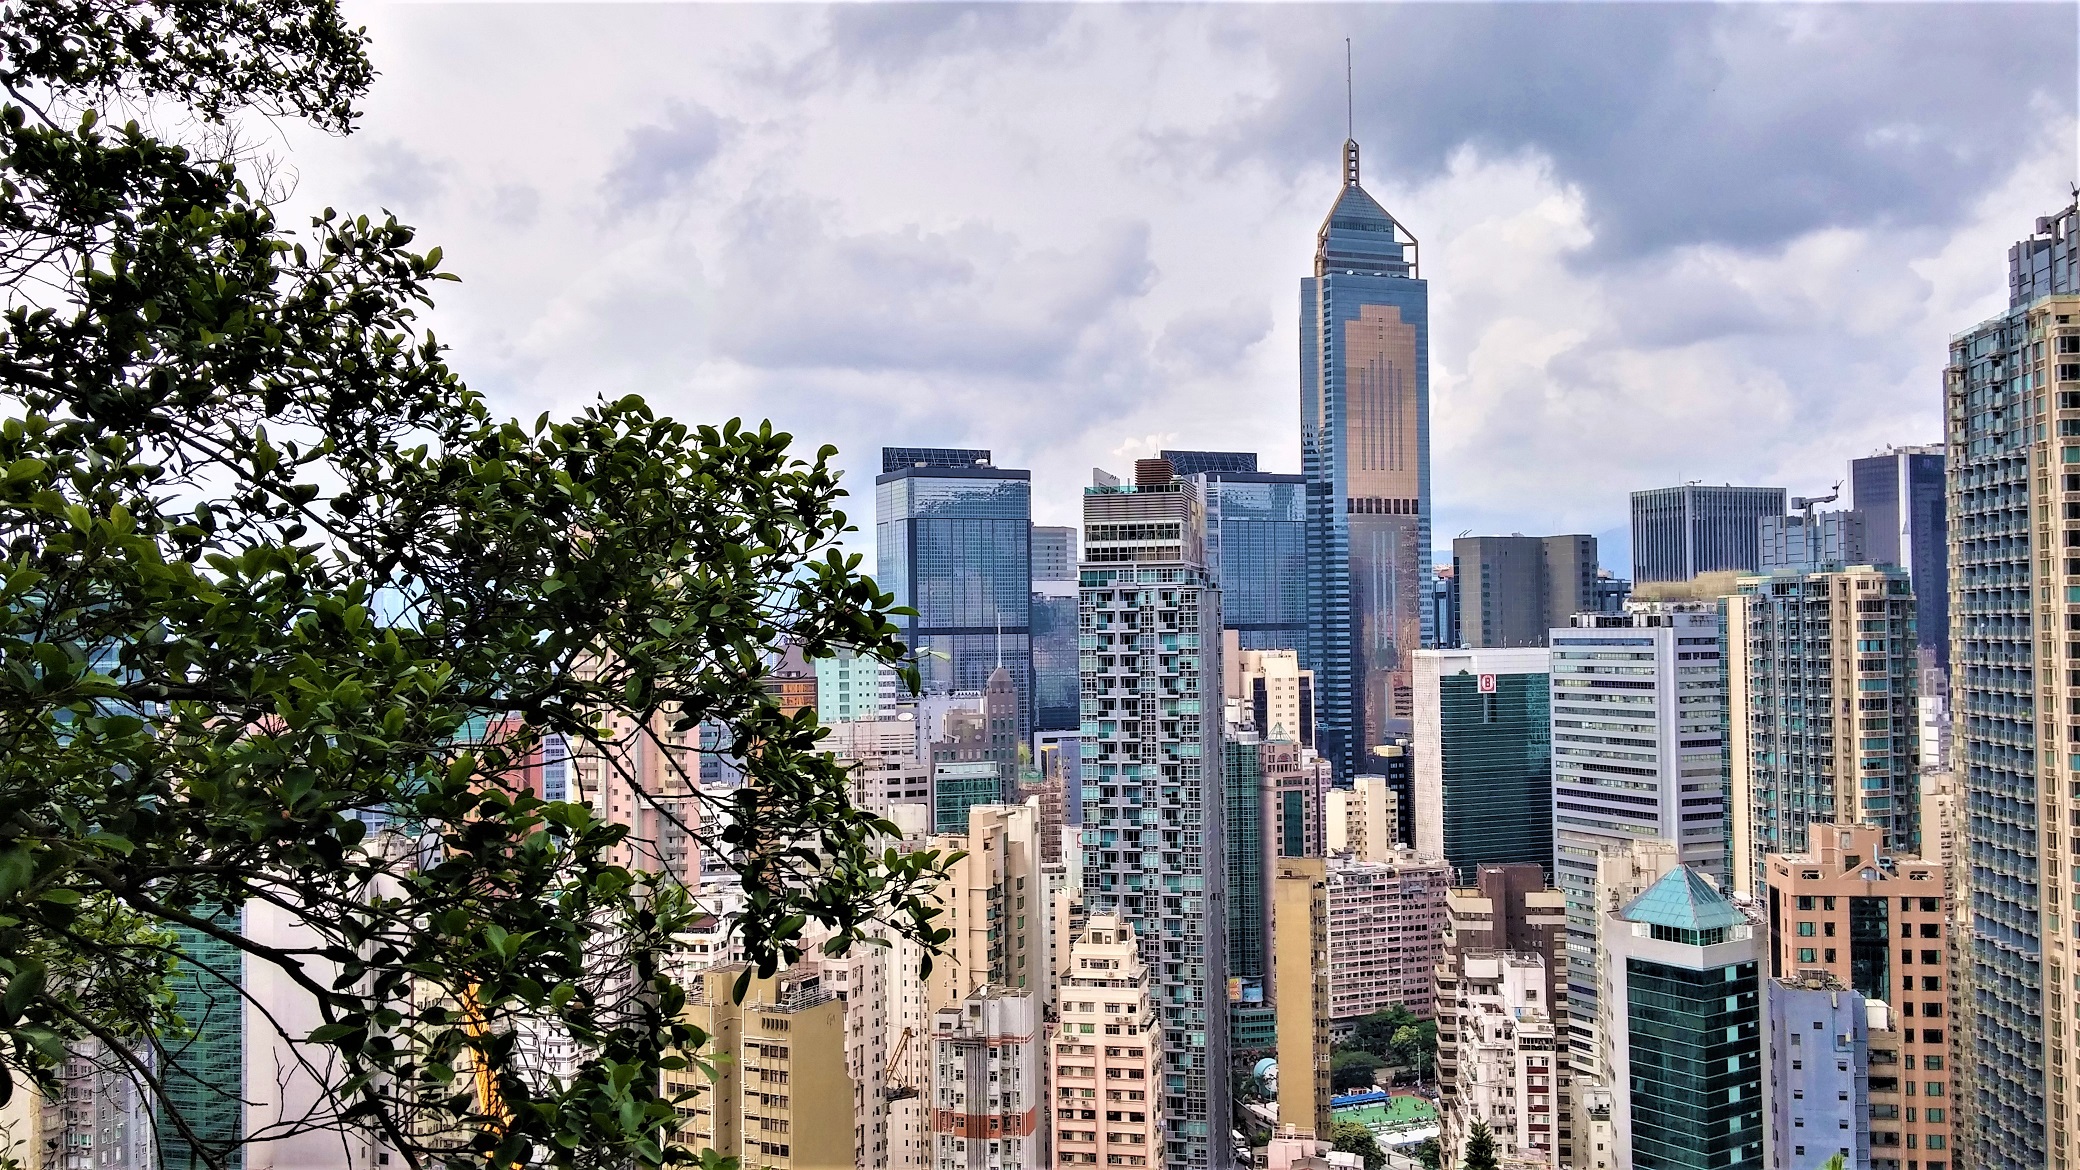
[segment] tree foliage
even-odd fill
[[[1331,1062],[1331,1077],[1332,1091],[1339,1093],[1357,1090],[1372,1090],[1375,1086],[1375,1075],[1384,1063],[1368,1052],[1347,1050],[1332,1054]]]
[[[0,268],[7,292],[0,332],[0,1039],[0,1095],[24,1079],[49,1092],[68,1045],[97,1039],[150,1088],[179,1071],[163,1043],[184,1029],[168,990],[180,931],[233,947],[299,991],[319,1021],[293,1051],[325,1083],[327,1110],[289,1122],[375,1132],[405,1163],[616,1165],[674,1162],[658,1074],[699,1043],[668,960],[690,907],[671,870],[598,806],[543,798],[515,778],[550,735],[586,761],[591,792],[616,782],[733,866],[747,896],[736,926],[755,965],[768,973],[822,937],[835,952],[885,928],[937,943],[927,891],[942,860],[883,849],[896,828],[852,808],[846,775],[815,749],[814,713],[786,714],[760,684],[781,643],[899,657],[890,601],[837,546],[848,527],[829,447],[804,460],[771,427],[691,426],[656,416],[638,397],[600,402],[568,421],[507,422],[465,386],[418,317],[447,273],[404,224],[328,212],[298,235],[250,191],[227,125],[248,109],[346,132],[372,75],[363,41],[328,0],[17,0],[0,9]],[[727,796],[700,795],[686,779],[690,728],[716,727],[747,781]],[[526,1038],[546,1032],[573,1039],[581,1059],[567,1078],[528,1068]],[[101,117],[113,102],[185,122],[186,140]],[[645,752],[680,772],[674,795],[643,791]],[[201,1166],[225,1160],[171,1112]]]
[[[1385,1165],[1385,1156],[1371,1130],[1359,1123],[1347,1120],[1339,1120],[1332,1123],[1332,1148],[1339,1152],[1357,1154],[1363,1158],[1366,1170],[1376,1170]]]
[[[1492,1132],[1484,1121],[1475,1121],[1469,1133],[1460,1170],[1498,1170],[1498,1152]]]

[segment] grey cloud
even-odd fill
[[[416,152],[395,138],[372,143],[368,150],[368,166],[361,179],[361,186],[366,195],[409,220],[446,191],[446,178],[439,163]]]
[[[840,235],[827,230],[828,209],[798,200],[748,204],[728,234],[715,301],[714,334],[718,351],[754,366],[769,368],[848,368],[861,371],[958,369],[985,376],[1043,377],[1068,367],[1081,340],[1121,304],[1144,293],[1154,277],[1148,226],[1140,221],[1101,225],[1087,245],[1074,251],[1029,251],[1004,232],[971,223],[945,231],[899,230]]]
[[[502,225],[518,228],[531,227],[540,213],[541,195],[538,189],[526,183],[505,183],[497,186],[490,193],[488,213],[492,219]]]
[[[828,48],[842,64],[864,66],[878,71],[901,72],[929,59],[981,52],[994,55],[1025,50],[1048,42],[1074,14],[1072,5],[898,3],[890,4],[838,4],[831,9],[828,21]]]
[[[1567,5],[1338,7],[1328,12],[1229,10],[1223,17],[1256,29],[1279,79],[1279,91],[1255,113],[1219,134],[1223,162],[1262,161],[1290,174],[1333,166],[1345,113],[1340,39],[1352,36],[1357,63],[1357,132],[1373,182],[1414,183],[1436,175],[1462,144],[1504,154],[1530,147],[1554,159],[1561,180],[1582,186],[1592,208],[1596,258],[1624,257],[1697,241],[1758,248],[1826,226],[1948,223],[2033,141],[2043,107],[2072,113],[2075,102],[2077,8],[2063,5]]]
[[[676,101],[667,106],[662,124],[646,124],[629,131],[605,182],[609,204],[620,210],[633,210],[660,202],[701,174],[721,149],[730,126],[707,107]]]
[[[1267,307],[1259,300],[1241,299],[1221,308],[1192,310],[1181,314],[1165,327],[1158,341],[1158,354],[1197,371],[1226,371],[1242,359],[1246,353],[1270,334],[1274,323]]]

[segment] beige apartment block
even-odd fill
[[[984,984],[1039,994],[1046,978],[1046,938],[1050,909],[1043,895],[1038,809],[1029,806],[992,804],[971,806],[967,833],[932,836],[931,848],[966,854],[950,867],[948,880],[941,885],[936,896],[947,912],[938,924],[954,933],[934,965],[930,981],[933,1010],[953,1005]]]
[[[1401,829],[1398,802],[1385,776],[1355,776],[1349,789],[1330,789],[1326,803],[1326,848],[1330,854],[1347,853],[1363,861],[1385,861],[1398,852]]]
[[[1114,915],[1091,916],[1071,946],[1059,994],[1060,1020],[1054,1031],[1051,1074],[1055,1163],[1059,1167],[1108,1166],[1141,1167],[1162,1166],[1161,1034],[1133,924]]]
[[[1266,742],[1291,742],[1307,748],[1314,748],[1314,671],[1301,669],[1296,649],[1243,650],[1239,645],[1239,630],[1223,630],[1224,697],[1240,704],[1249,714],[1249,722]]]
[[[709,1036],[708,1046],[699,1054],[709,1069],[692,1066],[663,1074],[666,1093],[695,1091],[695,1096],[679,1105],[678,1141],[696,1151],[710,1151],[770,1170],[828,1170],[855,1165],[854,1085],[847,1072],[846,1005],[824,983],[820,971],[794,970],[767,979],[752,978],[741,1003],[732,998],[733,984],[748,968],[732,965],[705,970],[689,989],[688,1018]]]
[[[1329,883],[1326,863],[1320,858],[1280,858],[1274,864],[1274,988],[1279,1076],[1278,1111],[1279,1124],[1305,1136],[1330,1137],[1331,1054],[1330,1039],[1331,956],[1329,921]]]
[[[1513,1166],[1562,1167],[1557,1138],[1569,1105],[1560,1074],[1564,1066],[1564,1014],[1554,1011],[1545,956],[1529,953],[1478,951],[1463,956],[1453,1009],[1457,1020],[1457,1088],[1445,1126],[1454,1165],[1464,1158],[1464,1144],[1475,1123],[1485,1123],[1494,1134],[1500,1160]]]

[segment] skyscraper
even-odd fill
[[[992,467],[987,450],[957,451],[917,448],[884,448],[884,472],[876,479],[876,582],[895,596],[896,604],[917,609],[917,616],[899,619],[926,692],[980,691],[999,662],[1009,669],[1019,699],[1020,739],[1030,735],[1033,691],[1030,647],[1031,545],[1031,497],[1029,472]]]
[[[1851,507],[1866,516],[1865,546],[1870,563],[1893,564],[1909,571],[1917,601],[1917,633],[1925,664],[1947,672],[1950,659],[1948,603],[1948,527],[1944,495],[1944,458],[1941,446],[1902,447],[1850,462]]]
[[[2059,436],[2080,422],[2080,201],[2010,249],[2010,310],[1952,339],[1945,378],[1952,627],[1952,696],[1956,719],[1952,756],[1963,783],[1975,926],[1968,958],[1973,996],[1967,1057],[1975,1098],[1961,1110],[1973,1132],[1959,1162],[1984,1170],[2074,1169],[2080,1147],[2080,1044],[2066,1000],[2080,974],[2080,953],[2070,941],[2069,906],[2080,893],[2068,870],[2079,861],[2080,814],[2080,721],[2070,711],[2080,699],[2080,636],[2068,631],[2080,621],[2080,547],[2080,526],[2067,515],[2080,509],[2080,442]]]
[[[1417,655],[1415,736],[1416,849],[1425,856],[1442,859],[1463,874],[1484,863],[1531,862],[1552,874],[1553,799],[1548,650],[1534,649],[1424,650]]]
[[[1598,1011],[1596,947],[1599,869],[1605,852],[1623,852],[1634,842],[1663,841],[1676,847],[1678,861],[1722,878],[1726,873],[1724,785],[1721,760],[1726,703],[1717,606],[1699,602],[1642,603],[1633,613],[1578,615],[1570,627],[1550,633],[1555,881],[1568,897],[1569,1042],[1581,1068],[1594,1070]]]
[[[1321,749],[1342,777],[1359,774],[1368,748],[1408,729],[1414,714],[1413,652],[1429,642],[1427,592],[1430,575],[1430,503],[1427,284],[1419,276],[1415,239],[1360,186],[1358,144],[1345,141],[1342,190],[1318,232],[1313,275],[1301,283],[1301,437],[1308,512],[1309,606],[1303,665],[1318,672]]]
[[[1784,488],[1716,486],[1689,485],[1631,493],[1633,582],[1687,581],[1700,573],[1722,571],[1756,571],[1760,566],[1759,521],[1765,515],[1783,515],[1787,500]]]
[[[1032,590],[1029,616],[1033,681],[1032,726],[1035,731],[1074,731],[1079,728],[1076,570],[1077,536],[1076,528],[1035,526],[1032,530]]]
[[[1597,607],[1598,555],[1596,537],[1584,535],[1533,537],[1515,535],[1464,537],[1453,539],[1454,581],[1459,594],[1455,607],[1463,645],[1475,647],[1534,647],[1547,645],[1548,630],[1567,624],[1574,614],[1594,611]]]
[[[1222,592],[1224,627],[1237,632],[1240,648],[1252,650],[1301,649],[1307,635],[1308,569],[1305,479],[1298,475],[1257,472],[1250,454],[1248,470],[1204,465],[1213,461],[1199,460],[1206,508],[1207,537],[1206,558]],[[1221,453],[1165,452],[1169,455],[1197,456]]]
[[[1094,486],[1084,494],[1085,557],[1080,572],[1085,754],[1084,907],[1090,915],[1116,914],[1136,925],[1161,1020],[1163,1159],[1169,1170],[1230,1167],[1230,1091],[1222,718],[1220,696],[1221,597],[1204,562],[1204,508],[1194,483],[1176,478],[1161,459],[1139,463],[1134,485]]]

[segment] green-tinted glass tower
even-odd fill
[[[1420,652],[1416,656],[1415,742],[1416,848],[1424,855],[1441,858],[1463,875],[1486,863],[1537,863],[1553,877],[1553,807],[1549,667],[1549,652],[1543,648],[1482,648]]]
[[[166,1092],[155,1119],[162,1170],[243,1170],[244,1001],[241,952],[231,944],[189,927],[174,927],[180,958],[171,982],[186,1035],[161,1037],[157,1058]],[[232,930],[240,928],[235,914],[222,922]],[[177,1112],[180,1125],[168,1115]]]

